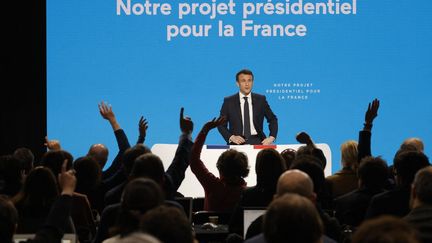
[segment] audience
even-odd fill
[[[139,134],[137,145],[131,147],[125,133],[118,123],[111,106],[103,102],[99,104],[100,115],[111,124],[119,148],[118,153],[106,171],[102,170],[108,160],[109,150],[105,145],[98,143],[91,145],[87,154],[74,161],[72,155],[62,148],[59,141],[44,138],[48,150],[37,164],[31,150],[19,147],[12,155],[0,155],[0,235],[0,242],[12,243],[13,233],[30,233],[36,236],[26,242],[59,242],[65,232],[76,234],[80,243],[174,242],[196,242],[193,232],[194,225],[189,222],[181,206],[173,200],[182,195],[177,191],[185,177],[185,171],[189,165],[205,191],[204,210],[229,213],[232,219],[227,229],[231,234],[227,242],[243,242],[243,222],[242,212],[244,207],[254,207],[267,208],[265,215],[257,218],[247,230],[246,242],[357,242],[432,242],[432,170],[428,158],[424,153],[424,143],[418,138],[409,138],[403,141],[393,160],[393,165],[389,167],[381,157],[373,157],[371,152],[371,133],[374,119],[378,116],[380,101],[375,99],[368,106],[358,141],[347,141],[341,145],[341,161],[342,169],[332,176],[324,178],[324,171],[327,161],[322,150],[318,149],[306,132],[297,133],[296,140],[304,145],[297,150],[287,149],[279,153],[273,148],[261,149],[257,154],[255,166],[257,181],[255,186],[247,188],[244,178],[249,174],[248,158],[245,154],[232,149],[227,150],[221,154],[216,163],[219,175],[209,172],[200,157],[208,132],[224,122],[224,117],[211,120],[204,125],[193,143],[192,139],[193,121],[184,115],[181,107],[179,123],[181,134],[174,158],[166,171],[160,158],[154,154],[143,144],[147,133],[148,123],[142,116],[138,122]]]
[[[325,178],[330,187],[331,191],[331,196],[333,199],[347,193],[352,191],[357,188],[358,184],[357,172],[358,162],[358,145],[356,141],[351,140],[342,144],[340,149],[341,151],[341,159],[342,169],[334,174]]]
[[[157,183],[156,183],[151,179],[138,178],[131,181],[126,186],[123,194],[121,203],[115,208],[112,210],[118,212],[115,218],[113,218],[116,222],[114,226],[110,230],[110,235],[114,235],[113,237],[103,242],[110,243],[118,242],[121,239],[138,230],[139,228],[140,217],[146,213],[149,210],[162,204],[164,200],[163,192]],[[101,224],[104,224],[105,217],[101,219]]]
[[[403,218],[415,228],[416,228],[419,233],[419,238],[424,242],[432,242],[432,166],[428,166],[418,171],[412,184],[411,191],[411,196],[410,203],[411,209],[410,213]]]
[[[233,213],[229,227],[231,232],[241,235],[243,231],[243,207],[267,207],[271,202],[276,191],[276,187],[279,176],[286,170],[285,162],[281,155],[275,150],[271,148],[261,150],[256,157],[255,169],[257,177],[257,182],[255,186],[246,189],[242,192],[240,200]]]
[[[61,194],[57,199],[52,206],[45,223],[42,228],[37,231],[33,239],[26,240],[27,243],[56,243],[60,242],[63,235],[67,228],[67,226],[70,222],[69,217],[71,206],[72,195],[74,191],[76,183],[76,179],[73,171],[66,171],[66,161],[62,167],[61,172],[58,179],[60,188],[62,189]],[[6,243],[12,243],[15,230],[19,224],[18,217],[19,219],[18,213],[13,204],[3,197],[0,197],[0,241]]]
[[[355,232],[352,239],[352,243],[420,243],[418,238],[417,233],[408,223],[399,218],[392,216],[382,216],[377,218],[365,221]]]
[[[23,148],[19,148],[14,151],[13,156],[15,158],[20,162],[21,166],[25,173],[26,176],[34,166],[34,161],[35,159],[33,154],[31,150],[27,148],[21,147]]]
[[[312,202],[308,199],[300,195],[292,193],[286,193],[276,199],[271,203],[264,216],[263,227],[263,233],[244,242],[247,243],[283,243],[287,242],[294,243],[317,243],[322,242],[323,229],[322,224],[317,211]]]
[[[181,243],[194,243],[194,237],[192,232],[192,228],[189,222],[184,213],[177,208],[162,205],[148,211],[141,219],[141,231],[152,235],[158,238],[161,242],[172,243],[176,242]]]
[[[429,159],[422,152],[414,151],[403,151],[398,153],[394,159],[394,172],[396,180],[396,188],[387,192],[384,192],[373,197],[370,203],[366,214],[366,218],[371,218],[386,214],[402,217],[408,214],[409,210],[409,203],[411,187],[411,183],[413,182],[415,174],[421,169],[429,165]]]
[[[22,234],[25,233],[29,234],[37,232],[43,226],[52,206],[59,194],[56,178],[49,168],[41,167],[35,167],[26,178],[25,182],[20,192],[10,200],[14,203],[19,215],[18,227],[15,232]],[[71,233],[76,233],[71,220],[66,232]]]
[[[247,176],[249,172],[248,163],[248,159],[246,155],[242,153],[232,149],[226,151],[221,154],[217,162],[217,166],[220,176],[219,178],[210,172],[208,170],[200,158],[203,145],[209,131],[224,123],[225,119],[222,117],[214,119],[206,123],[198,135],[192,148],[191,160],[190,165],[191,169],[204,189],[205,193],[204,210],[221,211],[232,211],[240,199],[241,192],[246,187],[246,183],[243,178]]]
[[[359,182],[358,189],[354,190],[354,191],[341,196],[335,199],[335,210],[337,219],[339,220],[341,224],[357,227],[363,221],[370,201],[373,196],[378,194],[384,192],[384,187],[386,183],[388,170],[386,162],[381,157],[366,157],[361,162],[358,171]]]

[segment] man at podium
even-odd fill
[[[236,83],[239,88],[239,92],[233,95],[224,98],[224,102],[220,111],[220,116],[223,116],[227,119],[225,123],[218,127],[218,130],[228,144],[239,145],[244,144],[248,144],[257,145],[255,144],[269,145],[273,143],[276,138],[278,129],[278,121],[276,116],[272,111],[264,95],[251,92],[253,87],[254,77],[253,73],[249,70],[243,69],[236,74]],[[264,117],[267,120],[270,133],[268,137],[263,133],[263,127]]]

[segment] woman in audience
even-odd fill
[[[35,233],[43,226],[48,215],[52,205],[59,195],[56,179],[52,172],[48,169],[44,167],[35,167],[28,175],[21,190],[12,200],[12,201],[17,209],[19,216],[19,221],[17,231],[17,233]],[[70,233],[74,231],[72,222],[66,232]]]
[[[246,183],[243,178],[247,176],[249,172],[248,165],[248,160],[246,155],[235,150],[230,149],[221,154],[217,162],[217,167],[220,176],[219,178],[209,171],[201,160],[200,158],[203,145],[204,145],[207,134],[210,130],[224,123],[225,119],[221,117],[206,123],[198,135],[192,149],[190,166],[192,171],[195,175],[203,187],[205,192],[204,210],[221,211],[232,211],[239,200],[242,190],[246,187]]]
[[[341,151],[341,159],[342,169],[333,175],[326,178],[326,180],[330,185],[332,197],[333,199],[340,196],[357,189],[358,185],[357,169],[358,165],[358,142],[351,140],[342,144],[340,149]]]

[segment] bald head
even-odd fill
[[[315,194],[313,190],[313,183],[310,177],[305,173],[296,169],[292,169],[294,170],[289,170],[284,172],[279,178],[277,185],[277,189],[276,196],[279,197],[286,193],[295,193],[310,199],[315,199]]]
[[[416,151],[423,152],[424,150],[424,145],[421,139],[419,138],[408,138],[402,143],[401,148],[402,149],[406,148],[409,149],[410,147],[415,148]]]
[[[107,161],[109,152],[105,145],[101,144],[93,144],[90,148],[87,155],[88,156],[92,157],[94,159],[100,164],[101,168],[102,169],[105,165]]]

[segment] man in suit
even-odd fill
[[[226,117],[226,122],[217,128],[228,144],[240,145],[241,144],[259,144],[268,145],[273,143],[277,136],[278,124],[277,117],[272,111],[264,95],[257,94],[251,92],[252,90],[254,78],[253,73],[249,70],[243,69],[236,74],[236,83],[239,88],[239,93],[226,97],[225,98],[219,115]],[[270,134],[267,138],[263,131],[263,123],[265,117],[269,125]]]

